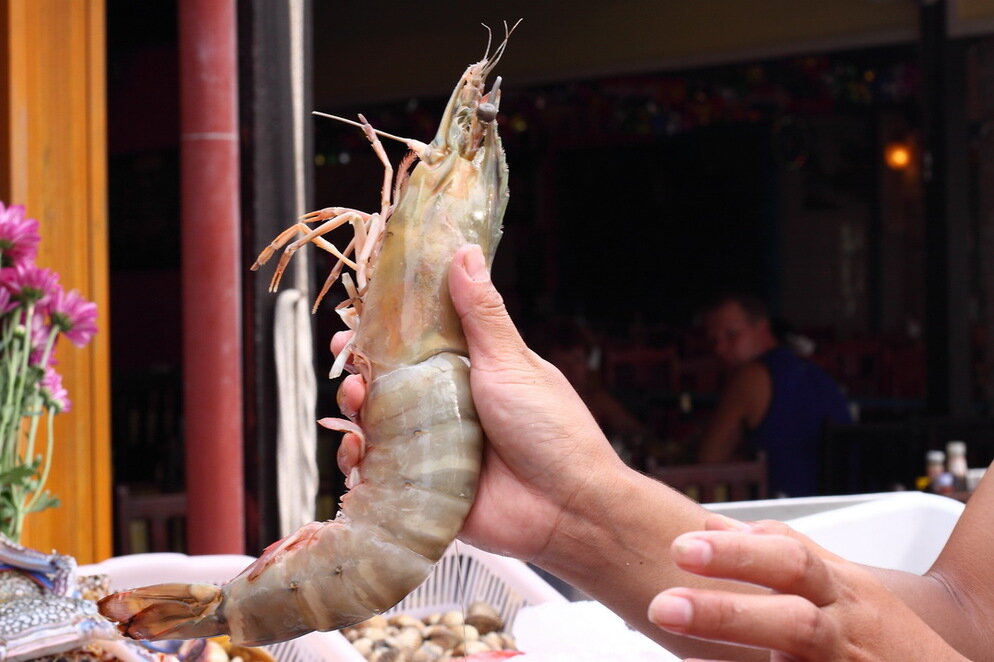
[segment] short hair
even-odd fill
[[[766,302],[760,297],[753,294],[737,292],[726,292],[712,301],[704,310],[705,316],[713,312],[719,308],[727,304],[732,303],[738,304],[743,310],[750,321],[755,322],[762,320],[770,320],[769,308]]]

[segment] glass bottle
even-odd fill
[[[928,489],[934,492],[938,490],[938,479],[941,474],[945,472],[946,453],[941,450],[931,450],[926,453],[926,476]]]
[[[964,491],[966,488],[966,479],[968,468],[966,456],[966,444],[962,441],[951,441],[946,444],[947,466],[949,472],[953,477],[954,491]]]

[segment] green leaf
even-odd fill
[[[0,520],[5,520],[10,519],[16,516],[17,510],[12,498],[9,494],[0,495]]]
[[[16,466],[0,472],[0,484],[19,484],[31,478],[37,471],[37,464],[33,463]]]
[[[26,372],[26,376],[28,380],[28,384],[32,386],[38,382],[43,378],[45,373],[44,369],[36,365],[28,365]]]
[[[38,498],[33,505],[29,508],[27,512],[32,513],[59,506],[60,502],[58,498],[52,495],[46,490]]]

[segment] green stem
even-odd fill
[[[24,328],[25,326],[25,335],[23,341],[20,345],[20,353],[16,358],[17,369],[15,374],[16,384],[13,401],[22,414],[23,406],[24,392],[27,380],[27,370],[31,349],[31,331],[35,307],[34,303],[29,303],[26,310]],[[17,459],[21,423],[20,416],[11,416],[11,423],[4,436],[9,440],[11,448],[7,448],[9,453],[7,466],[12,466],[11,462]]]
[[[4,469],[11,469],[21,464],[18,455],[22,416],[24,408],[20,396],[26,376],[21,366],[25,364],[30,353],[30,337],[27,331],[30,327],[25,327],[25,333],[18,339],[18,315],[15,313],[8,318],[9,322],[5,331],[7,343],[6,351],[7,385],[5,397],[6,409],[0,432],[2,436],[3,449],[1,457]],[[24,494],[20,485],[13,483],[8,486],[11,505],[14,511],[5,529],[10,538],[19,542],[23,518]],[[28,317],[29,323],[32,311],[29,306]]]
[[[20,520],[18,524],[19,531],[23,523],[23,519],[27,512],[30,511],[41,495],[49,474],[51,466],[51,460],[54,444],[54,417],[56,412],[54,408],[47,408],[47,446],[43,461],[43,468],[41,477],[38,485],[27,504],[19,513]]]
[[[12,340],[13,334],[12,330],[14,326],[13,316],[9,315],[4,319],[3,330],[3,346],[0,350],[0,355],[3,359],[6,369],[2,409],[0,409],[0,461],[7,457],[8,438],[5,433],[8,423],[13,411],[12,395],[13,379],[13,373]]]
[[[17,435],[12,433],[12,422],[20,417],[20,407],[15,405],[14,395],[17,381],[17,367],[19,363],[20,355],[18,349],[23,343],[16,343],[17,314],[8,315],[4,330],[6,377],[6,391],[4,395],[4,413],[0,425],[0,461],[9,469],[12,459],[16,456]]]
[[[27,449],[24,456],[29,463],[33,459],[36,433],[40,418],[40,416],[33,416],[31,422],[27,442]],[[43,368],[48,365],[48,361],[50,356],[59,332],[58,328],[54,326],[50,330],[39,366]]]

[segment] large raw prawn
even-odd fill
[[[367,382],[368,392],[357,421],[324,419],[325,426],[358,433],[364,440],[365,454],[335,521],[309,524],[269,547],[259,559],[223,587],[204,584],[163,584],[120,592],[102,600],[98,608],[126,634],[139,639],[187,638],[229,634],[236,643],[258,645],[289,639],[313,631],[346,627],[390,608],[421,583],[459,531],[475,497],[484,440],[471,397],[466,342],[448,294],[446,273],[454,253],[462,244],[478,243],[490,261],[500,237],[502,216],[508,199],[507,168],[495,119],[500,99],[499,78],[488,93],[484,82],[506,47],[507,37],[493,52],[465,70],[446,107],[436,136],[430,144],[404,139],[412,151],[396,178],[375,131],[360,114],[361,125],[386,169],[380,212],[371,214],[344,208],[330,208],[304,216],[304,222],[324,221],[314,230],[302,222],[282,233],[258,258],[255,269],[303,229],[305,235],[287,246],[273,279],[274,289],[292,253],[309,241],[339,257],[319,299],[347,265],[356,270],[356,280],[341,276],[350,296],[338,311],[355,333],[351,345],[336,360],[339,371],[348,356]],[[355,238],[342,252],[321,236],[346,222],[354,226]]]

